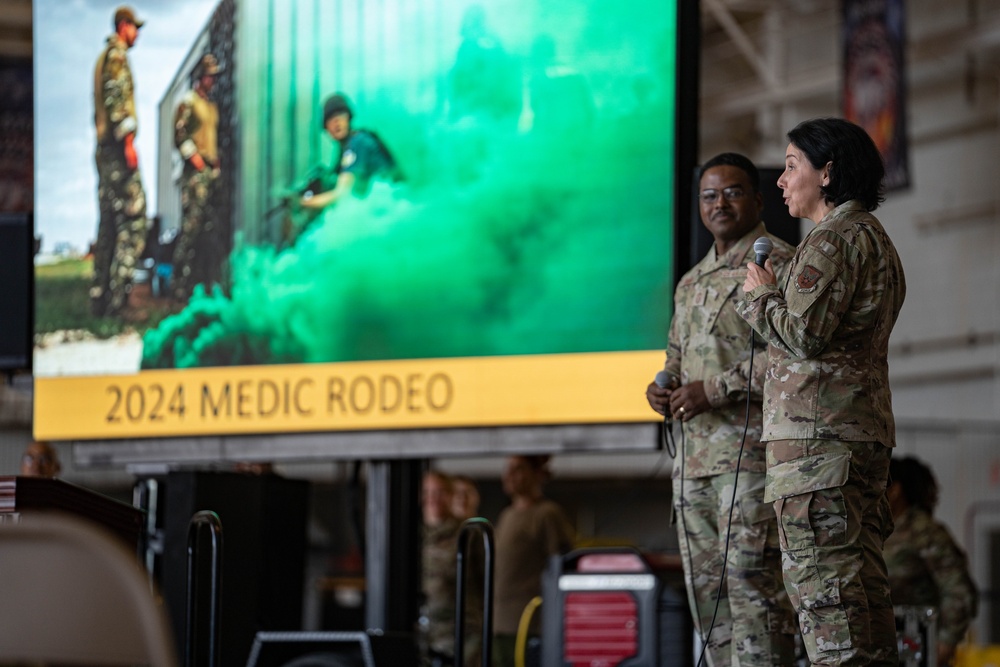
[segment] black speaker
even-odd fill
[[[197,511],[210,510],[218,514],[222,525],[221,591],[219,629],[222,665],[244,665],[255,636],[259,631],[296,631],[302,628],[302,616],[309,484],[304,480],[290,480],[274,474],[255,475],[230,472],[176,471],[157,479],[157,508],[163,530],[160,542],[159,566],[160,586],[176,636],[179,655],[184,655],[187,605],[187,546],[189,522]],[[195,561],[211,559],[206,539],[202,553],[195,553]]]
[[[0,213],[0,284],[3,288],[0,292],[0,321],[3,325],[0,329],[0,371],[27,370],[31,368],[34,319],[34,265],[35,243],[32,216],[28,213]]]
[[[401,633],[354,632],[260,632],[255,637],[246,667],[415,667],[420,664],[414,637]]]
[[[787,207],[784,203],[782,193],[776,182],[784,169],[772,167],[758,167],[760,178],[760,189],[764,202],[764,207],[761,217],[770,233],[795,247],[802,239],[800,220],[789,215]],[[700,220],[700,207],[698,198],[700,173],[696,170],[692,188],[691,244],[689,262],[677,276],[681,275],[700,261],[707,253],[714,241],[712,235]]]

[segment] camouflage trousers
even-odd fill
[[[126,165],[123,148],[118,145],[98,145],[95,157],[98,175],[99,221],[93,256],[94,271],[90,295],[92,313],[96,316],[117,316],[126,305],[135,269],[144,250],[147,230],[146,211],[146,200],[139,169],[132,170]]]
[[[218,170],[208,167],[200,171],[186,165],[184,172],[181,189],[182,223],[173,256],[172,290],[176,299],[183,301],[190,297],[195,285],[202,284],[208,289],[221,281],[224,258],[223,241],[218,235],[219,228],[215,208],[215,186],[219,176]]]
[[[894,614],[885,564],[882,554],[884,540],[892,532],[892,521],[885,492],[891,449],[878,443],[819,440],[782,440],[767,443],[767,500],[773,500],[778,519],[785,587],[797,611],[801,634],[812,665],[898,665]]]
[[[776,520],[772,506],[763,502],[765,474],[741,471],[737,481],[735,473],[692,479],[674,478],[673,485],[678,531],[689,601],[696,627],[703,640],[712,627],[707,643],[708,664],[716,667],[790,665],[794,663],[796,626],[794,612],[782,585],[781,563]],[[715,613],[723,572],[723,554],[727,554],[724,583]],[[732,505],[732,519],[730,531],[730,509]],[[727,532],[730,542],[726,551]],[[737,486],[734,504],[734,482]]]

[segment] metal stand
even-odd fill
[[[185,642],[185,667],[217,667],[220,663],[220,610],[221,588],[222,538],[222,525],[219,516],[214,512],[207,510],[201,510],[194,515],[189,523],[187,546],[187,624]],[[204,526],[209,529],[211,540],[210,587],[207,629],[207,651],[198,652],[198,657],[204,659],[196,659],[196,640],[201,637],[199,621],[203,616],[198,607],[201,578],[195,573],[198,536]]]
[[[934,607],[923,606],[896,605],[894,609],[900,665],[906,667],[937,667],[937,622],[938,612]]]
[[[492,646],[494,561],[494,539],[493,528],[489,521],[479,516],[466,520],[462,525],[459,535],[457,553],[456,586],[455,665],[462,665],[464,652],[465,608],[465,594],[464,585],[465,581],[466,559],[472,534],[478,532],[482,537],[485,556],[483,590],[482,667],[491,667]]]

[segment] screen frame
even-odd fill
[[[637,420],[602,422],[593,424],[563,423],[435,427],[406,427],[390,430],[377,428],[343,432],[323,430],[308,433],[266,432],[193,434],[189,437],[163,436],[136,437],[132,435],[110,438],[91,436],[82,441],[77,437],[54,437],[94,446],[87,452],[81,451],[81,459],[98,466],[110,459],[102,444],[127,445],[109,457],[119,463],[138,463],[177,458],[176,445],[194,438],[214,443],[219,447],[209,447],[210,457],[225,457],[236,450],[259,453],[263,449],[297,458],[329,455],[331,446],[317,447],[317,441],[329,442],[334,434],[345,458],[363,457],[368,453],[408,459],[414,451],[427,455],[468,454],[470,449],[460,443],[465,438],[480,444],[475,447],[476,453],[485,453],[482,446],[491,451],[504,451],[523,447],[551,451],[603,451],[617,448],[643,450],[658,447],[658,416],[651,414]],[[677,258],[672,270],[679,276],[682,268],[689,259],[685,237],[690,233],[683,221],[690,220],[691,202],[687,194],[691,189],[690,175],[696,160],[698,137],[697,125],[700,31],[697,3],[681,0],[676,4],[677,18],[675,85],[676,97],[674,140],[674,251]],[[652,362],[650,376],[662,360],[662,350],[653,350],[644,358]],[[412,441],[416,432],[424,444],[416,448],[404,447],[402,443]],[[202,454],[195,454],[187,460],[201,460]],[[598,436],[606,442],[595,441],[588,433]],[[369,443],[355,447],[350,443]]]

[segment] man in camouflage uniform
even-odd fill
[[[757,168],[744,156],[726,152],[704,163],[700,180],[700,216],[716,241],[704,259],[684,275],[677,288],[665,368],[672,382],[664,389],[651,382],[646,396],[653,409],[683,422],[684,437],[680,460],[674,463],[673,485],[679,537],[691,609],[703,641],[709,632],[718,597],[718,612],[707,643],[710,665],[789,665],[794,661],[795,616],[782,584],[776,520],[771,506],[764,503],[764,448],[761,442],[761,396],[766,360],[764,345],[755,346],[751,381],[750,327],[736,313],[733,303],[740,298],[746,263],[754,259],[753,241],[767,234],[774,244],[772,259],[780,268],[795,250],[787,243],[768,234],[759,217],[763,207]],[[748,427],[742,456],[740,451],[745,423]]]
[[[953,539],[945,525],[932,517],[938,498],[937,483],[930,469],[916,458],[894,458],[890,460],[890,484],[887,494],[896,529],[885,542],[884,554],[894,605],[932,607],[937,610],[937,664],[942,667],[951,664],[957,644],[961,642],[977,611],[978,603],[977,591],[968,570],[966,555]]]
[[[456,608],[457,545],[461,522],[451,514],[452,490],[450,478],[440,472],[432,470],[424,474],[422,486],[423,534],[422,561],[422,587],[424,602],[421,608],[419,631],[424,662],[430,667],[445,667],[454,665]],[[475,667],[481,664],[482,604],[482,567],[475,565],[481,561],[470,557],[466,587],[464,650],[466,667]]]
[[[800,630],[812,665],[896,665],[898,661],[894,617],[882,549],[893,527],[885,491],[895,433],[888,379],[888,339],[904,300],[905,284],[901,262],[882,224],[871,213],[881,202],[885,167],[874,143],[861,128],[840,118],[807,120],[789,132],[785,171],[778,181],[791,214],[817,223],[798,247],[784,279],[779,280],[772,271],[749,262],[743,298],[736,310],[768,343],[768,368],[765,376],[763,441],[767,442],[767,476],[765,497],[778,515],[784,582],[799,617]]]
[[[134,44],[143,21],[139,20],[131,8],[122,6],[116,11],[113,20],[115,33],[108,37],[106,46],[98,58],[94,72],[94,102],[97,145],[95,159],[98,175],[98,192],[100,217],[94,251],[94,276],[90,294],[92,313],[96,316],[114,316],[120,314],[126,304],[135,268],[144,248],[146,233],[146,202],[134,142],[137,130],[134,88],[127,52]]]
[[[221,256],[222,239],[218,238],[219,228],[215,207],[220,173],[217,132],[219,119],[218,107],[210,96],[216,78],[221,70],[213,54],[204,54],[192,73],[194,83],[192,89],[184,96],[175,113],[174,136],[176,146],[184,162],[181,184],[182,223],[173,258],[173,294],[178,301],[185,302],[190,296],[196,284],[203,284],[207,290],[221,281],[221,271],[225,258]]]

